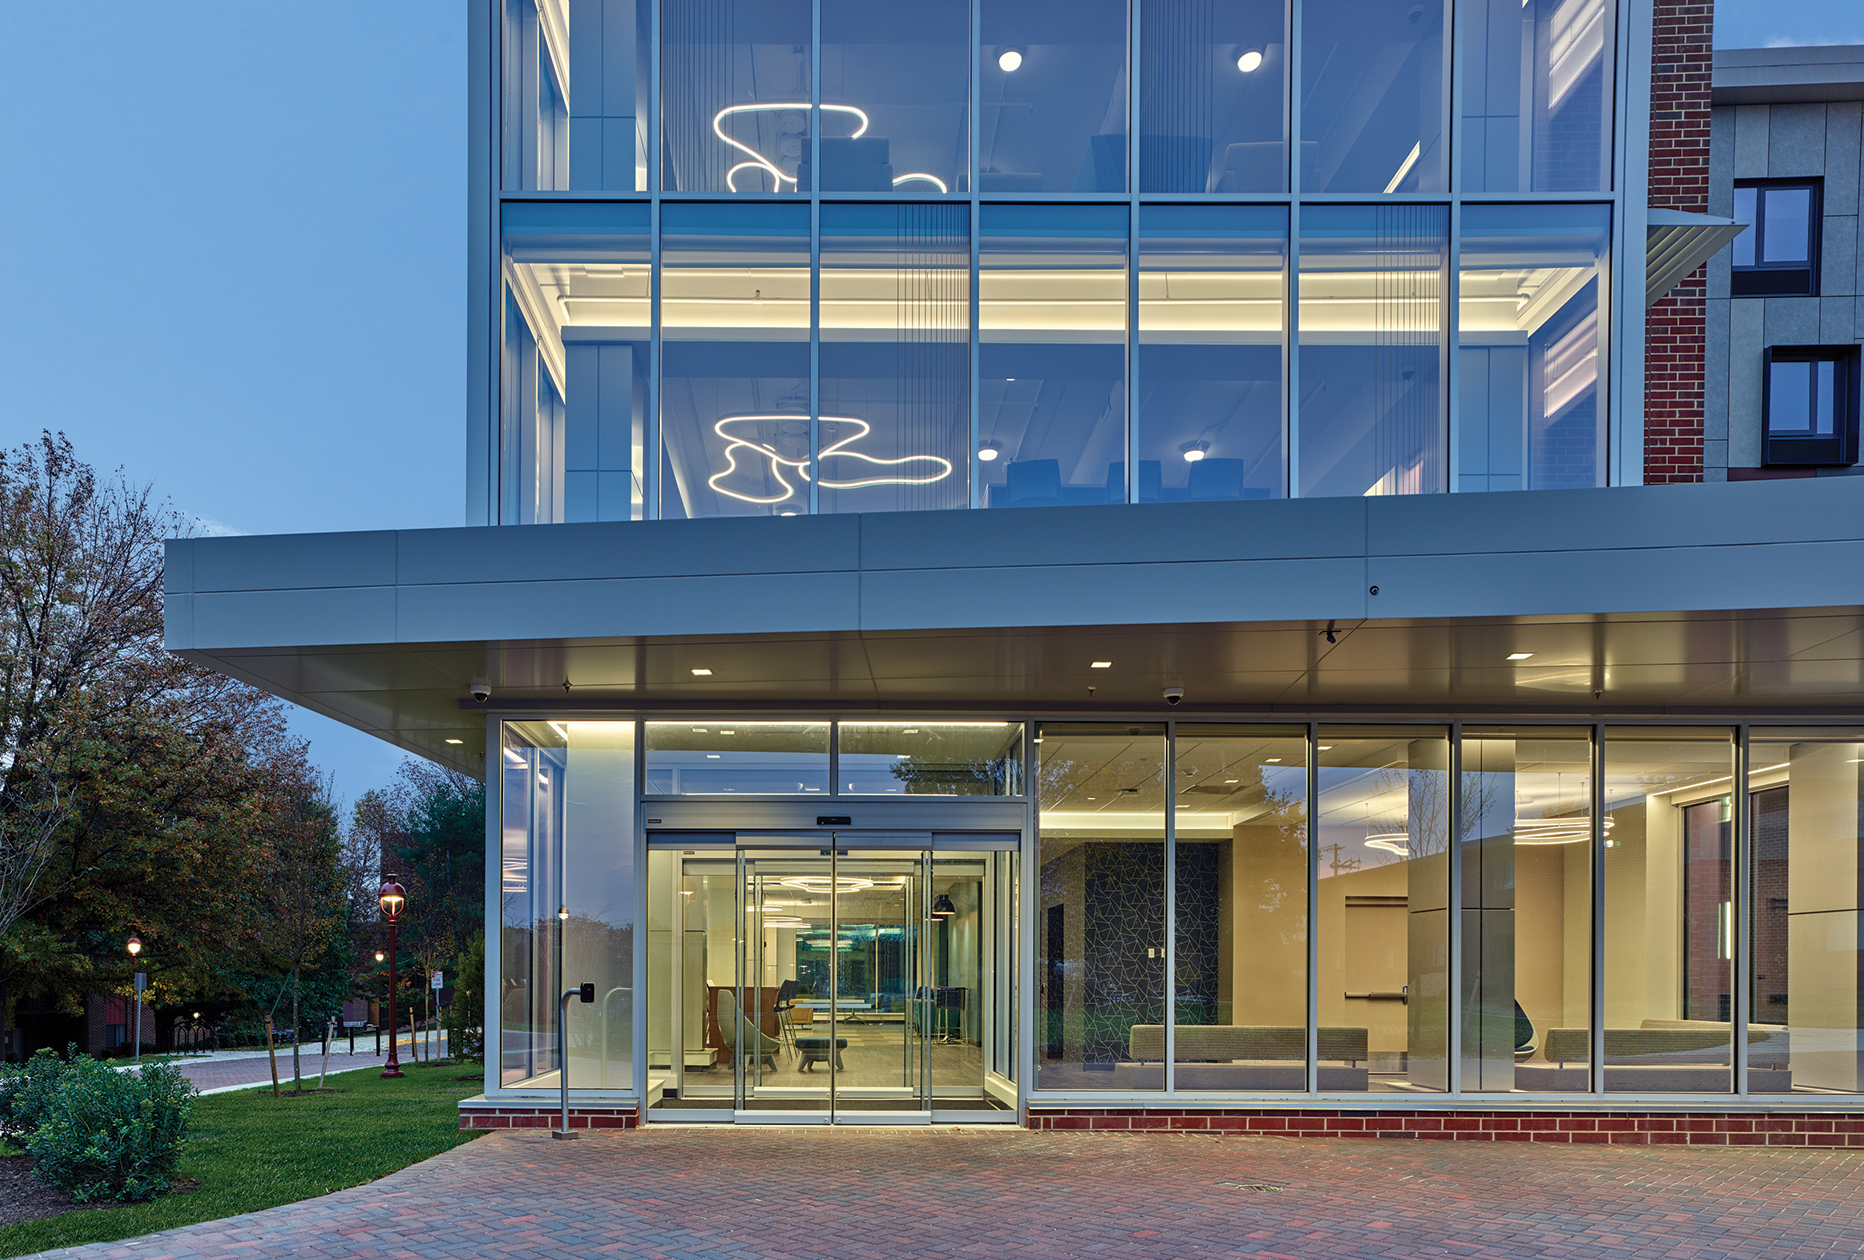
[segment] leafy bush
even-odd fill
[[[82,1203],[100,1200],[137,1201],[152,1198],[173,1188],[192,1107],[193,1085],[172,1065],[147,1065],[138,1072],[123,1071],[89,1058],[79,1058],[66,1065],[37,1129],[26,1138],[27,1151],[34,1158],[38,1178]]]
[[[77,1047],[73,1042],[63,1058],[50,1049],[42,1049],[20,1066],[8,1066],[0,1075],[0,1132],[10,1136],[28,1135],[39,1127],[73,1059],[77,1058]]]
[[[453,1001],[443,1014],[449,1057],[456,1060],[480,1060],[484,1057],[485,1035],[483,1024],[484,934],[480,930],[469,940],[457,959]]]

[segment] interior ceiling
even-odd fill
[[[406,748],[477,774],[482,768],[484,713],[630,709],[770,711],[896,711],[1208,716],[1214,713],[1643,714],[1801,714],[1864,718],[1864,608],[1838,608],[1494,619],[1341,621],[1331,627],[1322,622],[1002,629],[324,647],[184,655]],[[487,704],[474,706],[467,688],[478,680],[492,688]],[[1186,690],[1182,705],[1168,709],[1160,692],[1173,685]]]

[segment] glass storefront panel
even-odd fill
[[[1022,794],[1022,753],[1023,725],[1019,722],[912,721],[895,723],[838,723],[839,792],[856,794],[957,796],[1013,796]]]
[[[1284,497],[1285,469],[1282,415],[1288,216],[1283,206],[1145,206],[1140,211],[1138,336],[1139,450],[1137,501],[1201,501]]]
[[[1174,752],[1174,1083],[1177,1090],[1303,1090],[1307,1080],[1307,741],[1304,727],[1178,724]],[[1334,1079],[1331,1065],[1321,1073],[1321,1089],[1352,1087]]]
[[[1750,1004],[1747,1058],[1747,1091],[1757,1094],[1846,1094],[1864,1091],[1864,970],[1860,966],[1860,889],[1864,872],[1864,731],[1853,729],[1757,729],[1752,730],[1749,756]]]
[[[821,208],[818,507],[821,512],[897,511],[960,508],[969,506],[970,239],[968,206],[948,204],[825,205]]]
[[[804,205],[738,204],[667,204],[662,210],[661,516],[666,519],[808,514],[812,469],[810,405],[810,209]]]
[[[1471,206],[1463,208],[1458,289],[1458,489],[1465,491],[1580,488],[1604,484],[1606,438],[1604,368],[1609,356],[1601,289],[1610,239],[1609,206]]]
[[[1327,206],[1302,207],[1299,285],[1299,401],[1295,442],[1300,496],[1309,497],[1443,492],[1447,484],[1447,450],[1440,361],[1447,324],[1448,207],[1427,205]]]
[[[1142,193],[1273,193],[1287,191],[1289,177],[1286,140],[1287,6],[1284,0],[1148,0],[1141,11],[1140,189]],[[1310,162],[1320,145],[1312,142],[1303,149]]]
[[[1479,0],[1461,6],[1464,26],[1461,43],[1463,101],[1461,121],[1462,187],[1469,191],[1510,192],[1542,191],[1583,192],[1610,189],[1610,177],[1616,5],[1612,0]]]
[[[1587,1043],[1590,1033],[1592,906],[1592,740],[1588,728],[1468,728],[1463,730],[1459,858],[1462,882],[1462,1086],[1463,1090],[1585,1092],[1591,1088],[1587,1063],[1559,1060],[1549,1051]]]
[[[1322,727],[1316,747],[1319,795],[1317,802],[1319,1068],[1333,1089],[1414,1092],[1449,1090],[1448,839],[1451,821],[1449,739],[1441,727]]]
[[[1605,835],[1602,862],[1604,909],[1604,1090],[1629,1093],[1727,1093],[1732,1087],[1732,961],[1735,939],[1732,878],[1734,741],[1728,728],[1614,728],[1606,729],[1604,748]],[[1549,1040],[1547,1054],[1558,1062],[1576,1063],[1586,1047]]]
[[[644,204],[518,203],[503,207],[502,256],[507,315],[501,370],[501,521],[514,524],[630,520],[642,518],[646,401],[650,372],[649,207]]]
[[[970,17],[968,0],[821,0],[822,135],[819,142],[822,171],[817,186],[824,192],[968,193]],[[798,178],[805,189],[812,183],[805,169]]]
[[[985,206],[980,209],[980,440],[978,477],[983,507],[1013,507],[1125,502],[1127,273],[1128,210],[1122,206]]]
[[[1127,7],[1123,0],[985,0],[981,3],[979,190],[984,195],[1031,193],[1124,193],[1127,188]]]
[[[503,723],[499,791],[501,826],[501,924],[497,1042],[500,1086],[515,1088],[559,1088],[559,996],[569,979],[595,985],[596,1003],[570,1003],[567,1029],[569,1084],[576,1089],[633,1089],[633,1020],[635,727],[632,722],[571,722]]]
[[[1388,0],[1302,0],[1302,192],[1377,194],[1441,192],[1447,187],[1446,113],[1444,38],[1448,0],[1423,0],[1407,5]]]
[[[644,792],[649,795],[829,793],[829,723],[738,721],[646,722]]]
[[[809,154],[812,89],[812,6],[809,0],[662,0],[662,67],[663,189],[690,192],[796,192]]]
[[[560,190],[645,191],[647,187],[650,20],[650,0],[505,0],[502,45],[502,187],[512,190]]]
[[[1037,1088],[1109,1091],[1162,1090],[1164,1085],[1165,847],[1166,738],[1163,725],[1044,723],[1038,728],[1039,882],[1034,918],[1037,967],[1034,1056]]]

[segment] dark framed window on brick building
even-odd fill
[[[1819,180],[1772,180],[1739,182],[1734,190],[1734,220],[1750,225],[1733,242],[1731,294],[1737,297],[1782,296],[1808,296],[1818,294],[1819,237],[1821,189]]]
[[[1857,463],[1859,416],[1859,349],[1858,345],[1831,347],[1770,346],[1764,353],[1763,392],[1763,461],[1769,465],[1824,465],[1847,466]]]

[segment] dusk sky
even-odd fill
[[[52,4],[0,0],[0,168],[9,173],[0,226],[7,247],[7,301],[0,308],[0,445],[16,446],[46,428],[67,432],[86,461],[153,488],[210,532],[263,533],[459,525],[463,517],[465,6],[456,0],[393,0],[368,6],[187,0],[158,5],[115,0]],[[1716,46],[1864,43],[1864,5],[1857,0],[1720,0]],[[294,710],[293,725],[346,801],[392,779],[403,753],[336,723]]]

